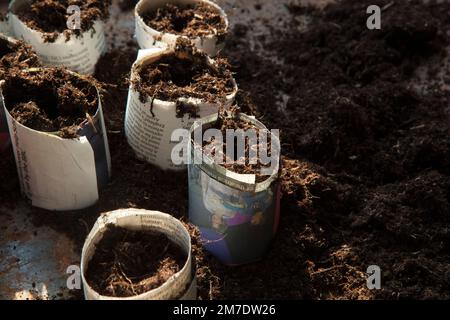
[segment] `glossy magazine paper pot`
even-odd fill
[[[204,156],[202,148],[194,144],[193,139],[189,145],[190,162],[188,166],[189,188],[189,218],[191,223],[199,227],[204,247],[226,265],[241,265],[261,260],[267,251],[277,230],[280,212],[280,187],[278,179],[279,173],[279,156],[275,157],[277,164],[272,174],[263,181],[258,183],[254,174],[240,174],[230,171],[219,165],[214,163],[213,159]],[[195,130],[207,129],[213,126],[217,120],[217,115],[212,115],[196,122],[191,129],[191,137]],[[241,114],[241,118],[256,125],[259,129],[267,129],[263,124],[251,117]],[[279,139],[272,135],[272,146],[279,148]]]

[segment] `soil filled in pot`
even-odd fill
[[[260,153],[264,151],[269,157],[271,153],[271,145],[270,134],[267,130],[263,130],[255,124],[239,117],[239,112],[235,110],[222,110],[220,115],[214,125],[207,129],[217,129],[222,133],[223,141],[217,141],[214,137],[208,141],[203,141],[203,152],[216,160],[221,161],[220,165],[229,170],[241,174],[255,174],[257,183],[265,180],[267,176],[261,174],[261,169],[269,164],[262,164],[260,157]],[[235,139],[233,145],[228,146],[234,150],[233,152],[234,157],[232,160],[227,154],[227,130],[233,130],[236,132],[240,131],[244,134],[251,132],[255,134],[255,138],[252,142],[248,135],[243,142],[244,148],[243,153],[244,159],[237,159],[237,142]],[[263,132],[267,134],[267,144],[263,143],[260,139]]]
[[[86,279],[93,289],[104,296],[123,297],[128,297],[142,294],[161,286],[172,276],[181,270],[186,262],[187,257],[184,251],[177,245],[168,239],[165,234],[148,231],[134,231],[120,227],[108,225],[103,237],[97,245],[95,253],[89,262],[86,273]]]
[[[132,81],[132,85],[139,91],[141,101],[144,102],[150,97],[150,98],[173,102],[180,98],[196,98],[201,99],[207,102],[218,102],[225,101],[227,96],[233,93],[235,89],[235,84],[228,63],[225,59],[218,59],[213,62],[203,53],[190,46],[188,42],[180,39],[177,43],[175,51],[164,54],[157,60],[147,64],[141,64],[136,69],[137,77]],[[179,110],[180,116],[184,116],[183,110]]]
[[[21,6],[15,13],[19,18],[22,21],[30,28],[43,33],[45,41],[50,42],[54,42],[61,33],[65,34],[67,40],[69,40],[72,34],[79,36],[84,32],[88,31],[93,27],[95,22],[101,20],[106,20],[109,15],[109,7],[112,0],[31,0],[28,5]],[[76,30],[69,30],[67,26],[67,22],[71,16],[67,11],[69,6],[77,5],[80,9],[80,29]]]
[[[190,159],[188,167],[189,183],[189,220],[199,228],[204,247],[226,265],[239,265],[251,263],[262,259],[268,250],[277,229],[280,213],[280,190],[278,181],[279,163],[279,140],[275,135],[271,135],[266,144],[260,133],[268,133],[267,128],[260,122],[251,117],[232,110],[203,118],[195,122],[191,130]],[[263,160],[265,151],[269,151],[271,167],[266,167],[267,171],[263,171]],[[228,142],[227,130],[233,130],[233,135]],[[234,155],[226,154],[226,148],[233,148]],[[235,155],[239,155],[241,163],[237,162]],[[212,139],[207,136],[208,132],[213,134]],[[250,153],[251,149],[257,150],[255,154]],[[242,135],[236,131],[241,130]]]
[[[190,4],[183,4],[167,3],[163,6],[143,14],[144,22],[150,27],[160,32],[186,36],[192,38],[210,35],[214,35],[221,39],[227,32],[227,26],[224,17],[213,7],[206,3],[200,2]]]
[[[40,70],[30,69],[11,74],[4,85],[3,92],[6,106],[13,118],[23,125],[34,130],[54,133],[63,138],[76,138],[83,122],[89,122],[96,113],[98,108],[98,94],[94,83],[87,77],[82,77],[66,71],[60,68],[45,68]]]

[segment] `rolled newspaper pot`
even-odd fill
[[[144,13],[154,11],[167,4],[186,5],[200,3],[204,3],[220,14],[224,21],[226,32],[229,30],[229,22],[226,13],[216,4],[210,1],[204,0],[141,0],[135,8],[136,36],[138,43],[141,49],[147,49],[155,47],[166,48],[173,48],[180,37],[189,38],[197,48],[205,52],[210,56],[214,57],[224,48],[224,36],[212,34],[202,36],[190,37],[172,33],[158,31],[150,27],[144,22],[143,15]]]
[[[23,125],[13,117],[7,107],[4,96],[3,82],[0,88],[0,106],[6,117],[14,153],[22,192],[31,202],[32,206],[55,211],[62,211],[84,209],[96,203],[99,198],[99,190],[108,183],[111,169],[109,148],[103,115],[100,95],[97,89],[98,107],[94,116],[82,123],[78,132],[78,137],[68,139],[59,137],[56,133],[37,131]],[[44,69],[30,69],[30,72],[39,72]]]
[[[172,160],[172,148],[179,143],[171,140],[171,136],[174,131],[181,128],[189,130],[195,120],[186,114],[181,118],[177,117],[176,111],[179,104],[189,105],[198,110],[197,117],[204,117],[218,112],[220,104],[216,103],[205,102],[200,99],[187,97],[180,98],[175,101],[164,101],[148,97],[145,103],[141,101],[139,91],[132,85],[130,85],[125,120],[125,134],[130,145],[135,152],[137,157],[155,165],[165,170],[185,170],[187,166],[174,164]],[[166,54],[172,51],[158,48],[146,50],[140,50],[137,59],[132,68],[131,77],[131,83],[138,78],[137,69],[140,65],[144,66],[156,61]],[[237,90],[237,85],[233,79],[235,88],[233,92],[226,97],[225,105],[231,105],[234,101]],[[214,63],[210,58],[208,63]]]
[[[189,147],[190,160],[188,165],[189,193],[189,221],[200,229],[202,241],[205,248],[226,265],[241,265],[261,260],[269,247],[278,227],[280,211],[279,156],[278,151],[275,159],[276,163],[271,175],[261,182],[257,182],[255,174],[240,174],[226,169],[204,153],[201,145],[196,145],[192,138]],[[191,139],[197,130],[202,131],[213,127],[218,118],[217,114],[196,121],[192,127],[190,133]],[[254,125],[259,129],[268,130],[263,124],[253,118],[243,114],[239,114],[240,118]],[[272,151],[279,147],[279,140],[275,135],[271,135]]]
[[[44,64],[51,66],[60,66],[62,65],[71,70],[83,74],[93,74],[95,70],[95,66],[100,57],[105,50],[106,46],[104,27],[104,22],[100,20],[96,21],[91,29],[84,32],[79,36],[71,35],[69,40],[62,32],[53,42],[46,42],[44,38],[44,33],[31,28],[18,17],[15,12],[30,4],[28,0],[13,0],[10,5],[9,23],[11,28],[11,32],[14,37],[21,39],[30,44],[35,50]]]
[[[85,298],[89,300],[195,300],[197,295],[197,291],[195,269],[195,264],[192,257],[191,239],[187,230],[180,221],[169,215],[161,212],[138,209],[122,209],[106,213],[99,217],[84,243],[81,260],[81,266],[82,280]],[[109,225],[120,227],[134,231],[146,231],[165,234],[170,241],[179,246],[186,253],[187,259],[181,270],[171,276],[167,281],[157,288],[141,294],[129,297],[119,297],[105,296],[95,291],[86,279],[86,275],[89,262],[93,257],[98,244],[106,231]]]

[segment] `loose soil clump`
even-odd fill
[[[186,261],[187,257],[183,250],[168,239],[166,235],[158,233],[141,231],[133,231],[120,227],[109,225],[103,237],[96,246],[96,250],[87,267],[86,276],[87,281],[96,291],[105,296],[124,297],[139,295],[159,287],[166,282],[169,278],[182,269]]]
[[[141,102],[146,103],[148,96],[149,98],[175,102],[178,98],[198,98],[208,102],[221,102],[225,101],[227,96],[233,92],[234,88],[234,84],[232,74],[229,69],[229,65],[225,59],[219,59],[211,64],[207,55],[199,51],[190,45],[188,41],[179,39],[174,52],[169,52],[156,61],[145,65],[139,65],[135,71],[138,77],[131,83],[140,93]]]
[[[87,121],[91,121],[98,108],[98,96],[94,81],[88,77],[75,75],[61,68],[45,68],[41,69],[30,69],[11,74],[4,84],[3,91],[6,106],[12,116],[20,123],[32,129],[45,132],[52,132],[63,138],[77,138],[81,124]]]
[[[148,26],[160,32],[186,36],[192,38],[214,35],[221,39],[227,34],[227,28],[225,20],[215,9],[207,4],[199,2],[195,4],[183,5],[168,3],[158,9],[143,14],[143,20]]]
[[[44,34],[44,40],[47,42],[54,42],[62,32],[69,41],[72,34],[78,36],[87,31],[91,30],[97,20],[106,20],[109,16],[109,8],[111,4],[111,0],[32,0],[29,5],[24,6],[18,9],[15,13],[27,26]],[[72,5],[76,5],[80,7],[80,14],[81,28],[78,30],[69,30],[67,27],[67,21],[71,15],[67,13],[67,8]]]

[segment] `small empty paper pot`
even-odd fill
[[[71,35],[70,39],[66,39],[66,35],[60,33],[54,41],[50,42],[45,40],[44,33],[37,30],[32,29],[15,14],[30,4],[28,0],[13,0],[10,5],[9,23],[11,27],[11,33],[15,38],[22,39],[33,47],[40,58],[45,65],[54,66],[64,66],[73,71],[83,74],[94,74],[96,64],[106,47],[104,27],[104,22],[100,20],[95,21],[91,29],[84,32],[79,36]]]
[[[177,107],[183,106],[189,108],[197,110],[197,118],[207,116],[218,112],[221,103],[210,102],[206,102],[196,98],[184,97],[180,98],[175,101],[165,101],[148,97],[145,103],[142,102],[140,93],[137,87],[132,84],[130,87],[125,118],[125,132],[128,142],[139,158],[166,170],[185,170],[187,166],[174,164],[171,157],[173,148],[180,142],[171,141],[172,133],[177,129],[184,129],[189,130],[196,119],[187,113],[181,117],[177,116]],[[141,50],[138,59],[133,66],[131,74],[131,82],[134,83],[139,79],[138,67],[147,65],[157,61],[166,54],[173,51],[155,48],[148,50]],[[237,90],[237,85],[233,79],[234,88],[233,92],[226,97],[225,106],[229,106],[233,103]],[[210,63],[214,62],[208,57]]]
[[[210,56],[214,57],[223,49],[224,45],[225,36],[229,28],[229,22],[226,13],[216,4],[210,1],[204,0],[140,0],[135,9],[136,33],[136,38],[141,49],[146,49],[154,47],[169,48],[173,48],[180,37],[189,38],[197,48],[205,52]],[[213,12],[217,12],[223,20],[224,26],[223,34],[212,33],[199,36],[184,35],[182,30],[178,33],[173,33],[155,29],[147,25],[143,18],[145,13],[153,12],[162,7],[168,4],[183,6],[191,5],[200,3],[210,7]]]
[[[180,221],[169,215],[161,212],[138,209],[122,209],[103,214],[98,219],[86,240],[82,252],[81,265],[82,279],[84,290],[84,295],[87,300],[195,300],[197,293],[196,275],[195,266],[191,253],[191,239],[187,230]],[[99,244],[107,230],[112,226],[127,229],[131,231],[148,232],[165,235],[167,239],[175,244],[185,253],[186,261],[180,270],[172,275],[162,285],[149,291],[137,295],[126,297],[105,296],[94,290],[92,283],[88,282],[87,277],[89,265],[95,254]],[[145,265],[140,267],[145,269]]]
[[[251,174],[240,174],[228,170],[203,153],[202,145],[195,145],[193,138],[189,146],[190,162],[188,166],[189,188],[189,221],[200,229],[202,242],[205,248],[226,265],[240,265],[255,262],[263,258],[270,245],[278,227],[280,208],[279,155],[275,156],[276,165],[271,175],[261,182],[257,182],[255,175]],[[202,131],[212,127],[216,124],[218,115],[212,115],[195,122],[190,133],[192,138],[196,130]],[[265,125],[251,117],[240,113],[239,117],[261,129],[266,130]],[[279,149],[279,139],[272,134],[271,141],[273,151],[275,146]]]
[[[94,115],[80,124],[76,138],[62,138],[55,132],[45,132],[32,129],[22,124],[12,116],[7,105],[8,101],[4,95],[8,93],[3,82],[1,88],[0,107],[5,114],[15,158],[22,192],[31,202],[33,206],[49,210],[60,211],[84,209],[96,203],[99,197],[99,189],[108,183],[110,175],[110,156],[99,91],[94,87],[98,101],[98,107]],[[29,71],[38,73],[45,69],[29,69]],[[77,74],[67,71],[71,75],[78,78]]]

